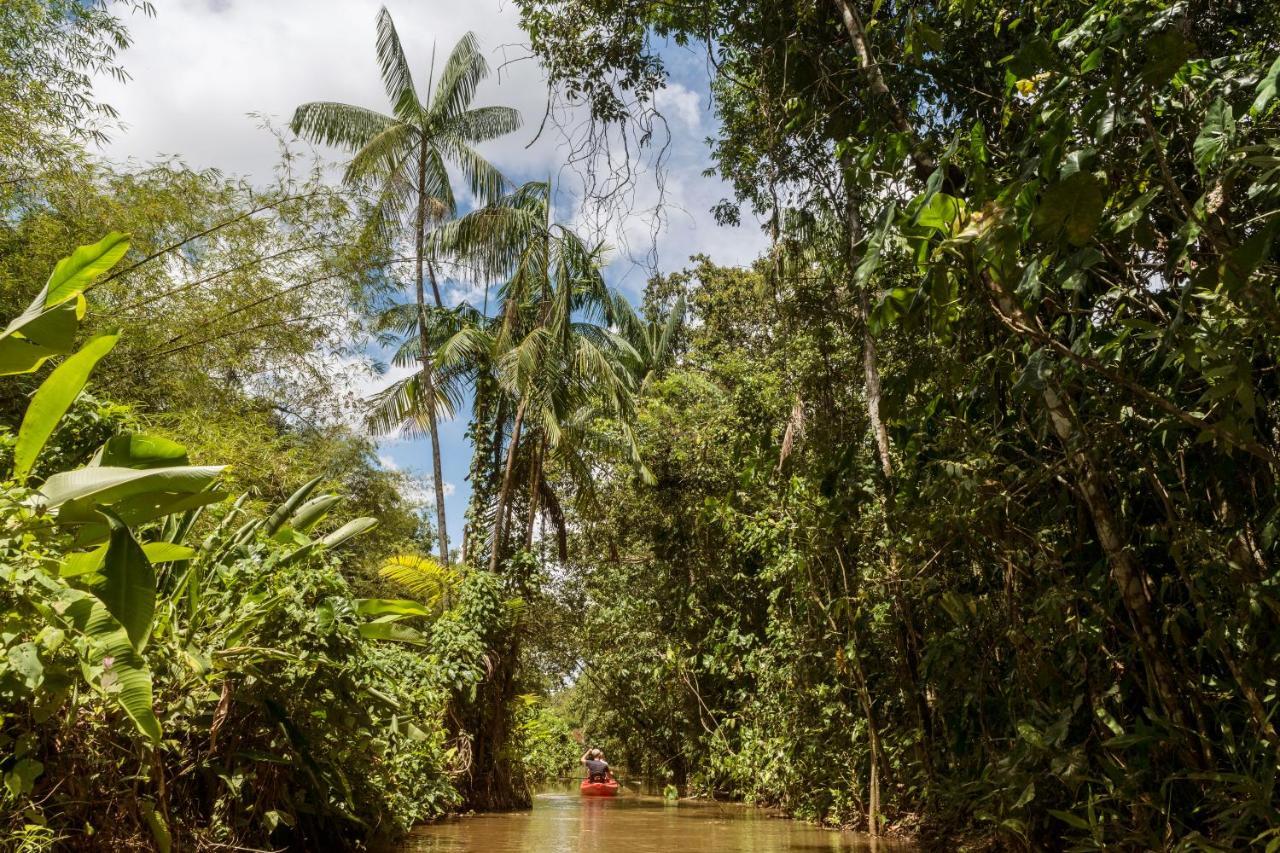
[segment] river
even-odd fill
[[[802,822],[777,818],[765,811],[741,805],[695,801],[667,802],[660,798],[625,792],[615,799],[583,798],[576,791],[539,794],[530,811],[457,817],[419,828],[398,848],[403,853],[627,853],[845,853],[869,851],[901,853],[911,848],[872,839],[863,834],[825,830]]]

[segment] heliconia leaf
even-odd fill
[[[360,634],[367,639],[372,639],[402,642],[418,645],[427,645],[427,640],[421,633],[397,622],[393,616],[361,624],[358,629]]]
[[[128,251],[128,241],[122,234],[113,233],[96,244],[80,247],[70,256],[59,262],[46,285],[22,314],[12,320],[0,334],[0,376],[33,372],[49,357],[70,352],[86,307],[83,291],[99,276],[117,262]]]
[[[377,519],[370,517],[361,517],[350,521],[321,539],[320,544],[326,548],[332,548],[355,536],[362,534],[375,527],[378,523]]]
[[[186,448],[182,445],[162,437],[133,432],[128,432],[113,437],[100,447],[89,464],[98,467],[121,467],[142,469],[172,466],[185,466],[189,463]]]
[[[125,523],[132,527],[153,520],[181,513],[225,500],[229,493],[213,490],[192,493],[150,492],[117,501],[110,507]],[[106,541],[110,530],[97,513],[97,505],[92,498],[82,500],[63,504],[56,516],[58,524],[74,528],[76,547],[83,547]]]
[[[1271,102],[1275,98],[1280,87],[1280,56],[1278,56],[1259,82],[1256,89],[1256,96],[1251,108],[1251,112],[1256,115],[1263,113]]]
[[[40,452],[64,414],[84,387],[93,368],[115,345],[119,338],[118,332],[95,336],[77,352],[69,357],[50,374],[37,390],[26,410],[14,450],[14,478],[20,482],[25,481]]]
[[[220,474],[225,466],[177,466],[159,469],[136,469],[103,466],[83,468],[50,476],[40,489],[50,508],[55,508],[70,501],[90,498],[101,504],[111,504],[122,499],[150,492],[194,493],[202,491]]]
[[[265,524],[265,531],[268,536],[274,535],[320,483],[322,478],[318,477],[305,484],[296,491],[270,515]]]
[[[138,729],[154,743],[159,741],[162,735],[160,724],[154,712],[151,674],[145,661],[135,649],[126,631],[98,598],[78,590],[65,589],[66,604],[60,610],[62,623],[88,637],[91,642],[91,664],[103,667],[98,686],[120,705]]]
[[[432,609],[416,601],[403,599],[368,598],[355,600],[357,614],[369,616],[377,616],[392,615],[402,617],[412,617],[417,616],[428,617],[433,615]]]
[[[323,519],[330,509],[341,501],[341,497],[336,495],[322,495],[307,502],[298,508],[288,520],[288,526],[299,532],[305,533]]]
[[[59,573],[61,577],[68,578],[80,576],[98,571],[103,564],[108,546],[104,544],[90,551],[76,552],[69,555],[62,561]]]
[[[111,532],[101,571],[104,581],[92,590],[111,614],[123,627],[135,649],[140,652],[145,646],[150,633],[156,603],[156,579],[152,565],[126,525],[110,512],[103,510],[110,523]]]
[[[10,323],[4,333],[5,338],[20,334],[22,339],[59,353],[66,353],[72,349],[83,313],[84,299],[81,297],[46,310],[41,304],[38,310],[29,309]]]
[[[149,542],[142,545],[142,549],[149,561],[153,564],[184,561],[192,559],[197,556],[198,551],[193,548],[169,542]]]

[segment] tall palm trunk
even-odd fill
[[[507,452],[504,475],[498,497],[493,527],[493,534],[491,542],[490,571],[496,571],[501,559],[501,546],[503,542],[505,521],[514,479],[515,458],[519,443],[528,397],[522,397],[516,411]]]
[[[450,563],[445,498],[438,424],[435,407],[434,371],[430,348],[430,338],[426,324],[424,267],[426,263],[425,238],[427,196],[425,182],[427,159],[427,149],[425,139],[420,145],[418,180],[418,197],[415,235],[416,263],[416,296],[424,391],[428,400],[427,415],[432,455],[440,561],[443,566]],[[437,307],[442,307],[440,294],[433,270],[431,280]]]

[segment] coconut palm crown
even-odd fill
[[[378,14],[376,50],[384,85],[392,107],[390,114],[340,102],[311,102],[297,108],[290,127],[303,138],[353,152],[343,180],[373,188],[378,199],[369,225],[390,242],[410,230],[415,246],[417,337],[421,369],[410,385],[406,417],[417,428],[424,426],[430,435],[441,564],[449,565],[449,556],[438,420],[440,414],[449,415],[448,395],[438,388],[431,357],[433,325],[425,301],[425,280],[429,279],[437,312],[444,308],[426,232],[456,213],[457,205],[450,178],[449,166],[458,169],[481,204],[501,196],[505,181],[499,171],[474,150],[474,145],[514,131],[520,126],[519,112],[506,106],[470,107],[478,85],[490,72],[474,34],[468,33],[458,41],[436,80],[434,55],[424,101],[418,92],[391,15],[384,6]]]

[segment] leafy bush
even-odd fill
[[[505,611],[497,585],[479,572],[461,585],[458,607],[441,615],[431,630],[433,654],[414,650],[428,638],[403,622],[435,617],[435,610],[409,601],[355,598],[340,569],[343,543],[375,526],[372,518],[357,519],[320,533],[339,497],[314,493],[318,477],[263,515],[218,490],[220,468],[188,465],[186,448],[162,436],[137,433],[126,408],[78,397],[92,367],[115,343],[107,334],[71,353],[86,289],[124,253],[124,238],[114,235],[60,263],[44,293],[0,337],[0,369],[29,373],[49,357],[70,353],[37,390],[19,431],[0,442],[15,477],[0,484],[0,603],[6,618],[0,641],[0,833],[23,849],[128,847],[191,848],[214,842],[337,847],[395,835],[457,804],[443,718],[447,702],[467,703],[486,674],[487,639]]]

